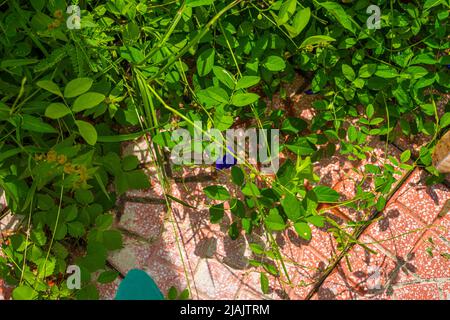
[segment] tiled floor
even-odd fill
[[[189,287],[193,299],[446,299],[450,299],[450,218],[447,212],[450,208],[450,191],[443,183],[429,187],[425,185],[426,171],[416,168],[392,196],[385,209],[376,220],[369,225],[359,237],[359,241],[366,246],[354,245],[339,262],[334,261],[339,254],[335,240],[325,228],[314,228],[312,240],[308,241],[301,240],[292,229],[275,235],[291,281],[284,276],[269,278],[270,289],[268,294],[263,294],[260,288],[259,270],[248,265],[253,253],[249,250],[249,242],[265,243],[265,236],[256,232],[250,236],[241,235],[235,242],[226,235],[231,216],[226,216],[219,226],[209,223],[208,200],[201,190],[207,185],[220,184],[234,190],[229,174],[215,171],[213,167],[184,168],[172,171],[170,193],[197,208],[193,210],[173,201],[171,211],[161,201],[163,189],[156,178],[155,171],[142,143],[124,147],[126,153],[137,153],[143,163],[147,163],[147,170],[152,182],[152,189],[131,192],[117,223],[118,227],[127,231],[127,235],[124,248],[110,256],[110,263],[123,274],[133,267],[143,268],[152,276],[164,292],[173,285],[180,290]],[[342,194],[342,200],[351,199],[355,193],[355,187],[361,180],[361,173],[366,163],[382,165],[388,155],[398,159],[402,150],[373,138],[370,144],[374,151],[364,161],[350,161],[344,156],[337,155],[315,164],[315,170],[321,179],[320,183],[332,187]],[[309,106],[315,97],[302,94],[295,95],[295,86],[301,85],[303,79],[298,79],[286,90],[293,103],[289,106],[283,104],[283,100],[276,96],[270,102],[273,108],[283,109],[308,121],[315,114]],[[367,221],[369,214],[353,209],[341,207],[329,211],[328,215],[341,225],[351,221]],[[415,143],[403,139],[397,144],[402,148]],[[104,298],[111,298],[111,285],[105,291]],[[370,191],[372,182],[361,185]]]

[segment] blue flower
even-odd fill
[[[229,151],[233,152],[233,151],[228,145],[228,149],[226,153],[221,159],[217,159],[216,164],[216,169],[219,170],[228,169],[237,164],[237,160]]]
[[[314,94],[314,93],[311,89],[307,89],[309,90],[304,91],[305,94],[310,95]]]

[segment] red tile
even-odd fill
[[[450,281],[441,284],[441,291],[442,295],[441,296],[441,300],[450,300]]]
[[[425,231],[425,226],[413,219],[407,209],[403,206],[394,202],[385,209],[380,220],[372,223],[364,233],[369,236],[390,252],[392,256],[405,257],[413,248],[417,241]]]
[[[438,300],[439,296],[438,285],[435,283],[419,283],[415,284],[411,284],[394,289],[394,298],[398,300]]]
[[[448,199],[450,199],[450,191],[448,188],[441,184],[430,186],[425,186],[425,181],[427,174],[422,170],[415,170],[408,180],[404,183],[399,191],[397,200],[410,209],[413,214],[426,224],[431,224],[439,213]]]
[[[359,295],[352,289],[352,285],[336,270],[327,277],[313,297],[314,300],[351,300],[356,299]]]
[[[166,206],[163,204],[153,204],[133,202],[125,202],[123,210],[118,226],[136,234],[144,238],[152,241],[158,239],[162,232],[164,219],[166,212]]]
[[[450,278],[450,260],[448,255],[450,255],[450,247],[447,245],[432,233],[429,232],[421,239],[419,244],[409,256],[409,261],[415,270],[414,273],[422,279]],[[431,237],[434,244],[430,243],[427,239]],[[432,257],[426,250],[431,251]]]
[[[378,253],[375,254],[359,245],[355,245],[348,253],[346,257],[340,261],[339,265],[342,271],[341,277],[349,280],[348,283],[352,287],[354,291],[362,295],[378,296],[382,293],[390,282],[391,277],[396,269],[397,263],[369,244],[368,247]]]

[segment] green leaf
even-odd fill
[[[233,183],[239,186],[242,186],[245,180],[244,178],[244,174],[241,168],[235,166],[231,168],[231,174]]]
[[[216,185],[212,186],[208,186],[204,188],[203,189],[204,193],[211,199],[216,200],[226,200],[230,199],[230,195],[228,191],[225,187]]]
[[[448,127],[446,126],[450,125],[450,112],[447,112],[440,118],[439,123],[440,127],[443,128]]]
[[[133,64],[138,64],[142,62],[145,58],[145,57],[144,53],[140,50],[131,46],[124,46],[120,48],[120,54],[122,58]]]
[[[257,186],[251,182],[249,182],[245,184],[245,185],[241,190],[243,194],[249,197],[258,196],[260,195],[260,192]]]
[[[46,108],[45,112],[45,116],[52,119],[58,119],[63,117],[71,112],[69,108],[65,105],[62,103],[52,103]]]
[[[321,43],[327,43],[332,42],[337,40],[333,38],[328,36],[322,35],[314,35],[316,36],[311,36],[305,39],[300,46],[300,48],[304,48],[309,45],[315,45]]]
[[[44,80],[36,82],[36,85],[43,89],[48,91],[61,97],[63,96],[57,84],[50,80]]]
[[[100,229],[101,230],[105,230],[109,228],[112,225],[113,221],[113,216],[110,214],[103,214],[105,215],[100,215],[96,218],[95,223],[96,227]]]
[[[102,94],[94,92],[88,92],[78,97],[74,102],[72,109],[75,112],[79,112],[96,106],[102,102],[105,98],[106,97]]]
[[[197,60],[197,71],[200,76],[206,76],[212,69],[214,65],[215,50],[213,48],[209,48],[201,53],[198,57]]]
[[[49,124],[42,121],[42,119],[26,114],[25,113],[22,117],[22,127],[23,129],[35,132],[44,133],[57,133],[57,130]]]
[[[426,0],[423,6],[423,10],[428,10],[434,7],[443,3],[444,3],[444,0]]]
[[[290,33],[291,37],[294,37],[300,34],[306,26],[310,20],[311,12],[309,7],[308,7],[298,10],[298,11],[294,17],[293,21],[292,28],[287,28],[288,32]]]
[[[376,69],[375,75],[382,78],[388,78],[386,79],[393,78],[394,78],[398,76],[398,74],[395,68],[388,65],[382,64],[381,64],[377,66],[377,71]]]
[[[98,290],[95,285],[91,284],[88,285],[80,289],[76,294],[77,299],[80,300],[98,300],[99,298],[99,294]]]
[[[269,291],[269,282],[268,278],[265,273],[261,272],[260,274],[260,278],[261,290],[264,294],[267,294]]]
[[[325,222],[325,218],[322,216],[314,215],[306,218],[306,221],[310,223],[319,228],[325,227],[324,226]]]
[[[368,118],[371,119],[373,117],[374,113],[374,108],[372,104],[369,104],[366,108],[366,113]]]
[[[209,5],[213,4],[214,0],[186,0],[186,6],[189,7],[195,7]]]
[[[70,81],[66,86],[64,90],[64,97],[68,98],[72,98],[80,95],[86,92],[91,88],[93,81],[91,78],[78,78]]]
[[[125,156],[122,160],[122,169],[125,171],[129,171],[135,169],[139,164],[139,159],[134,155],[127,155],[129,156]]]
[[[239,94],[235,94],[232,98],[232,104],[239,107],[245,106],[251,104],[255,102],[259,99],[259,95],[258,95],[254,93],[237,93]]]
[[[269,215],[264,219],[264,221],[269,230],[274,231],[281,231],[285,229],[286,225],[282,217],[276,208],[274,208],[269,211]]]
[[[351,18],[347,13],[342,7],[341,5],[335,2],[323,2],[318,4],[327,10],[330,14],[334,16],[337,21],[346,29],[352,32],[354,34],[356,30],[355,25]]]
[[[284,24],[288,21],[290,16],[295,13],[297,2],[296,0],[285,0],[282,4],[279,11],[278,15],[276,19],[277,24],[280,26]]]
[[[97,132],[94,126],[93,126],[89,123],[85,121],[80,120],[76,120],[75,122],[79,130],[80,135],[81,135],[86,142],[91,145],[95,145],[95,144],[97,140]]]
[[[103,243],[108,250],[117,250],[122,248],[123,247],[122,240],[122,236],[120,232],[116,230],[107,230],[103,232]]]
[[[77,221],[75,221],[67,224],[67,227],[68,233],[72,236],[76,238],[80,238],[81,237],[85,234],[85,230],[84,226],[81,222]]]
[[[12,293],[12,296],[14,300],[32,300],[38,297],[38,293],[30,287],[25,285],[22,285],[15,288]]]
[[[317,186],[311,190],[316,194],[318,202],[322,202],[329,203],[338,202],[340,195],[338,192],[326,186]]]
[[[411,155],[411,151],[410,150],[406,150],[401,154],[400,159],[402,163],[404,163],[408,161],[410,159]]]
[[[294,224],[294,227],[298,235],[302,238],[306,240],[310,240],[311,238],[311,230],[308,224],[303,222],[298,222]]]
[[[222,67],[216,66],[213,67],[213,72],[217,79],[231,89],[234,89],[236,84],[236,80],[234,78],[232,74]]]
[[[355,142],[358,136],[358,134],[357,129],[353,126],[351,126],[348,128],[347,135],[349,142]]]
[[[220,204],[214,205],[209,208],[210,218],[211,223],[219,223],[222,219],[224,215],[224,207],[222,203]]]
[[[364,78],[368,78],[370,77],[375,73],[377,69],[377,65],[375,64],[364,64],[359,70],[359,74],[358,72],[359,77]]]
[[[173,286],[171,287],[170,287],[167,294],[167,298],[170,300],[176,300],[178,296],[178,294],[177,289]]]
[[[270,71],[275,72],[281,71],[285,69],[286,65],[285,60],[278,56],[270,55],[272,56],[268,56],[263,64],[263,65],[266,69]]]
[[[355,73],[352,68],[352,67],[347,64],[342,64],[342,70],[343,74],[349,81],[353,81],[355,78]]]
[[[42,279],[50,276],[54,274],[55,268],[56,260],[54,257],[50,257],[47,259],[43,257],[44,258],[39,259],[36,264],[37,264],[39,278]]]
[[[119,275],[120,274],[116,271],[112,270],[108,270],[103,272],[98,276],[97,280],[98,282],[104,284],[113,282]]]
[[[286,214],[291,221],[295,221],[299,219],[304,211],[303,207],[301,203],[294,195],[290,194],[286,194],[285,198],[281,200],[281,204]]]
[[[239,79],[236,85],[236,90],[251,87],[259,83],[260,81],[260,77],[258,76],[244,76],[240,79]]]

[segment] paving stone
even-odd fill
[[[148,258],[152,255],[152,251],[150,250],[147,242],[136,239],[126,235],[123,235],[123,248],[118,250],[113,251],[109,254],[108,259],[112,266],[122,274],[126,274],[130,270],[134,268],[145,269],[148,261]]]
[[[439,300],[439,296],[438,285],[435,283],[420,283],[416,284],[412,284],[400,287],[395,289],[394,296],[396,300]]]
[[[450,280],[442,284],[441,285],[441,294],[440,299],[443,300],[450,300]]]
[[[114,300],[120,283],[122,281],[122,277],[118,276],[114,281],[110,283],[104,284],[97,283],[97,288],[99,292],[99,296],[100,300]]]
[[[318,290],[313,296],[312,300],[354,300],[359,296],[356,292],[352,290],[352,285],[344,278],[341,275],[337,270],[334,270],[327,278],[322,284]]]
[[[369,295],[373,296],[380,295],[390,282],[391,277],[397,266],[397,264],[391,258],[376,250],[376,247],[368,245],[368,247],[376,252],[376,254],[373,253],[359,245],[355,245],[348,253],[345,258],[341,260],[339,264],[342,277],[349,280],[349,283],[355,291],[362,295]]]
[[[186,275],[180,270],[175,266],[164,260],[156,256],[152,256],[152,257],[148,259],[144,269],[152,278],[158,286],[158,287],[165,296],[167,296],[168,291],[172,286],[176,288],[178,293],[187,288],[187,284]],[[190,293],[195,295],[195,292],[190,292]]]
[[[408,258],[410,263],[414,266],[416,275],[417,275],[422,279],[450,278],[450,247],[438,238],[428,231],[420,241],[417,247],[410,253]],[[427,240],[431,238],[433,242],[433,245]],[[427,248],[431,252],[427,253]]]
[[[150,149],[148,143],[144,137],[139,138],[133,141],[125,142],[122,145],[122,155],[125,156],[130,155],[134,155],[138,158],[140,163],[147,163],[152,161],[153,160],[150,153]]]
[[[368,228],[366,234],[369,236],[390,252],[392,256],[405,257],[413,248],[417,241],[426,230],[425,226],[411,217],[411,215],[405,207],[400,204],[394,202],[385,208],[380,220],[371,224]]]
[[[450,199],[450,191],[448,188],[441,184],[430,186],[425,186],[425,179],[427,175],[425,171],[417,169],[413,173],[409,178],[402,186],[398,193],[397,201],[403,204],[411,210],[413,214],[426,224],[431,224],[439,213],[448,199]]]
[[[244,273],[241,271],[233,270],[225,265],[210,259],[202,259],[197,268],[194,280],[197,290],[205,294],[209,299],[233,299],[236,297],[241,284]]]
[[[163,204],[152,204],[132,202],[126,202],[118,225],[119,227],[136,234],[148,240],[154,240],[158,239],[162,232],[164,218],[166,214],[166,206]]]
[[[0,278],[0,300],[10,300],[13,288],[11,286],[7,285],[5,281],[4,280]]]

